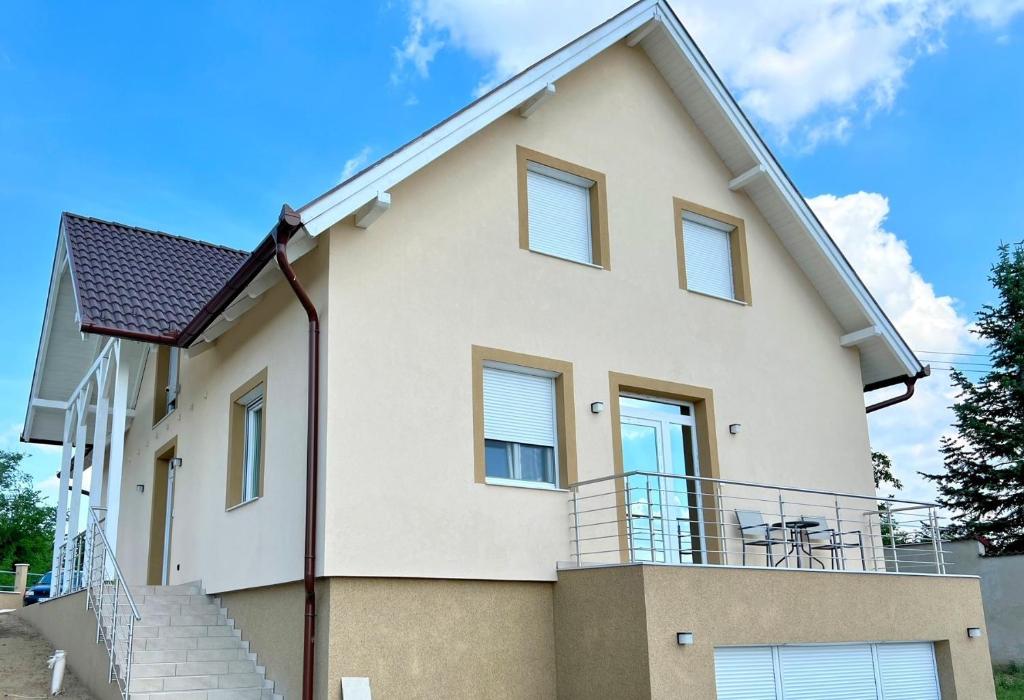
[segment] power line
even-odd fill
[[[924,354],[945,355],[949,355],[969,357],[981,357],[988,358],[990,355],[986,353],[985,354],[975,353],[945,352],[941,351],[919,350],[914,350],[915,353]]]

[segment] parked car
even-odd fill
[[[47,600],[50,596],[51,572],[47,572],[41,577],[37,583],[26,590],[23,600],[23,604],[27,606],[40,601]]]

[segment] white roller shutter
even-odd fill
[[[728,298],[735,298],[730,231],[716,226],[708,219],[685,213],[683,217],[684,255],[687,287],[691,290]]]
[[[484,438],[532,445],[555,446],[555,397],[554,378],[484,366],[483,372],[484,414]]]
[[[725,647],[715,649],[715,673],[718,700],[779,700],[776,691],[773,651],[771,647]]]
[[[828,645],[788,645],[772,647],[724,647],[715,650],[715,674],[719,700],[760,700],[764,698],[778,700],[940,700],[933,643],[892,643],[876,644],[860,643]]]
[[[528,218],[530,249],[584,263],[593,263],[589,187],[594,184],[582,178],[531,163],[527,176]]]
[[[940,696],[938,685],[933,643],[900,643],[898,644],[877,644],[876,650],[884,700],[939,700]]]
[[[877,700],[878,696],[876,687],[873,658],[870,645],[859,644],[854,645],[784,646],[779,649],[779,658],[784,700],[866,700]]]

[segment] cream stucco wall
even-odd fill
[[[194,357],[181,353],[179,408],[156,425],[152,426],[155,352],[149,355],[134,420],[126,438],[117,557],[130,583],[146,583],[155,457],[170,440],[176,439],[176,455],[184,460],[176,478],[170,574],[170,584],[201,579],[209,593],[300,580],[303,569],[306,428],[307,325],[305,315],[286,284],[278,284],[210,348]],[[266,429],[263,497],[227,512],[226,499],[230,394],[266,367],[267,374]],[[322,238],[317,248],[296,263],[296,272],[319,305],[326,329],[328,240]],[[137,492],[136,484],[144,484],[144,493]],[[329,346],[324,332],[322,349]]]
[[[873,493],[857,351],[839,347],[840,328],[749,198],[726,187],[731,176],[643,52],[617,45],[558,82],[558,94],[528,119],[509,114],[391,190],[393,207],[367,231],[344,222],[331,229],[331,301],[337,333],[329,350],[332,377],[326,398],[329,412],[325,571],[329,575],[405,576],[553,580],[556,561],[569,559],[565,494],[474,483],[471,348],[474,344],[572,362],[574,367],[577,450],[581,480],[613,473],[610,413],[591,415],[590,402],[608,401],[610,370],[713,389],[721,477],[867,493]],[[611,272],[524,251],[518,246],[516,146],[521,145],[607,174]],[[745,219],[753,303],[748,307],[679,290],[676,260],[673,196]],[[743,423],[741,435],[729,435],[729,423]]]

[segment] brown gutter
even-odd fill
[[[193,344],[212,322],[231,304],[241,291],[246,288],[275,256],[277,228],[267,235],[250,255],[206,305],[198,312],[171,342],[180,347],[188,347]]]
[[[308,332],[307,445],[304,584],[305,596],[305,617],[303,643],[303,663],[302,700],[312,700],[314,689],[314,649],[316,605],[315,588],[318,469],[319,378],[319,343],[320,323],[315,305],[297,278],[287,258],[287,245],[290,238],[302,225],[300,215],[285,203],[282,208],[277,225],[272,234],[275,245],[277,263],[307,315],[309,325]]]
[[[931,372],[930,366],[925,366],[923,370],[912,376],[902,376],[880,381],[865,385],[864,389],[865,393],[903,383],[907,389],[904,393],[867,406],[864,412],[869,413],[889,407],[908,400],[914,395],[917,380],[929,376]]]

